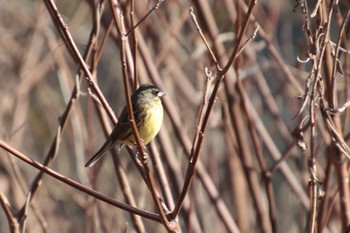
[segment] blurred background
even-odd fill
[[[178,219],[182,232],[234,232],[232,225],[236,225],[240,232],[305,232],[310,229],[311,205],[309,183],[311,175],[316,174],[319,181],[318,190],[326,193],[319,196],[316,220],[317,232],[342,232],[350,225],[349,206],[340,200],[349,198],[348,167],[348,161],[338,154],[332,152],[332,136],[326,129],[319,112],[315,113],[317,126],[314,144],[317,170],[313,174],[307,165],[310,152],[310,129],[307,123],[300,124],[305,116],[309,116],[309,101],[299,116],[307,88],[315,63],[302,61],[310,57],[310,38],[320,32],[322,23],[329,20],[331,26],[327,32],[330,40],[337,44],[342,23],[347,18],[348,4],[324,1],[319,5],[314,1],[307,1],[307,8],[295,1],[258,0],[243,39],[246,45],[230,69],[220,87],[207,127],[194,180]],[[102,121],[112,123],[94,100],[94,94],[85,78],[79,82],[79,66],[69,51],[50,15],[45,1],[13,1],[0,1],[0,139],[32,159],[43,163],[55,141],[55,137],[60,134],[57,153],[49,167],[65,176],[118,200],[124,201],[123,190],[115,171],[111,156],[106,156],[95,169],[85,168],[84,164],[99,148],[106,138]],[[166,113],[161,131],[148,150],[152,156],[149,160],[160,191],[171,210],[182,188],[207,83],[204,67],[214,72],[216,68],[189,13],[192,6],[201,28],[221,67],[225,66],[234,48],[238,32],[242,27],[249,1],[208,0],[196,1],[169,0],[164,2],[137,27],[137,70],[140,83],[155,83],[166,95],[164,99]],[[159,222],[142,219],[143,227],[136,227],[128,212],[99,201],[50,177],[45,175],[29,206],[24,232],[167,232]],[[92,43],[89,39],[98,22],[99,27],[96,48],[99,59],[88,58],[86,62],[114,113],[118,116],[126,102],[125,98],[118,35],[113,24],[111,10],[109,2],[100,1],[100,9],[95,1],[75,1],[61,0],[56,2],[58,10],[82,55]],[[5,209],[6,199],[14,216],[18,216],[39,171],[0,149],[0,190],[2,207],[0,211],[0,232],[11,232]],[[320,70],[322,78],[330,76],[335,80],[336,107],[348,101],[349,53],[340,52],[334,56],[335,45],[330,43]],[[119,156],[138,208],[156,212],[155,206],[149,191],[126,149],[121,149]],[[135,1],[135,21],[139,21],[157,3],[157,1]],[[345,141],[349,139],[348,112],[336,115],[340,132]],[[61,132],[58,127],[78,82],[80,91]],[[130,17],[131,1],[124,0],[115,5],[123,12],[126,32],[130,30]],[[127,40],[127,52],[130,80],[133,80],[133,41],[130,35]],[[306,126],[301,142],[307,146],[305,151],[296,145],[292,132],[299,125]],[[348,51],[349,22],[346,22],[340,46]],[[343,71],[330,75],[335,57]],[[209,83],[208,95],[211,95],[216,79]],[[165,172],[155,165],[157,156]],[[331,20],[327,18],[330,9],[334,10]],[[167,184],[171,194],[164,195]],[[241,90],[236,84],[240,78]],[[257,36],[251,38],[257,28]]]

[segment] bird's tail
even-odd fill
[[[91,167],[103,156],[104,152],[108,150],[109,148],[110,146],[111,148],[111,143],[107,141],[97,152],[85,165],[85,167]]]

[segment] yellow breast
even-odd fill
[[[143,140],[144,144],[147,145],[158,133],[161,127],[163,119],[163,108],[161,103],[159,99],[159,103],[155,104],[149,105],[146,107],[150,109],[147,110],[147,114],[145,118],[145,122],[141,128],[140,126],[139,132],[140,136]]]

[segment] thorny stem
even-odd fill
[[[314,76],[314,80],[313,85],[311,90],[309,111],[310,117],[310,128],[311,132],[310,137],[310,155],[308,159],[308,164],[310,176],[310,184],[311,213],[309,227],[309,232],[312,233],[316,231],[317,202],[318,198],[318,186],[319,182],[317,177],[316,156],[316,103],[318,97],[320,96],[321,106],[324,106],[323,101],[323,95],[322,90],[323,80],[321,74],[321,67],[326,49],[327,43],[326,43],[329,39],[330,26],[332,17],[333,9],[335,1],[331,1],[326,24],[325,31],[319,31],[318,35],[314,43],[310,45],[313,46],[312,47],[309,54],[314,63],[313,66]],[[308,25],[309,21],[308,19],[308,15],[306,15],[306,24]],[[310,42],[312,42],[309,29],[307,31],[309,35]],[[305,0],[304,6],[307,11],[307,6]]]

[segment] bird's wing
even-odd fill
[[[124,108],[120,115],[119,119],[112,132],[108,137],[106,141],[102,146],[96,153],[85,165],[85,167],[91,167],[102,157],[105,152],[111,149],[116,145],[119,144],[123,144],[132,134],[131,128],[130,127],[128,110],[125,106]]]

